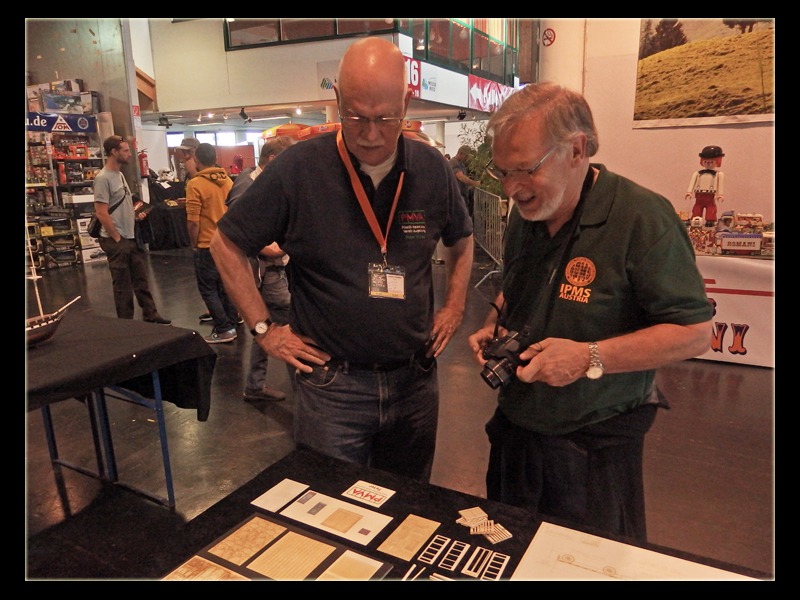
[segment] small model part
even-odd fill
[[[504,570],[510,559],[509,555],[502,554],[495,552],[492,555],[490,560],[480,578],[482,580],[500,580]]]
[[[418,557],[419,561],[429,564],[433,564],[437,558],[450,541],[450,538],[437,534],[426,547]]]

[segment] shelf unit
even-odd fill
[[[97,247],[97,242],[88,236],[80,234],[80,225],[93,214],[94,207],[92,189],[94,178],[103,165],[104,159],[95,116],[83,114],[38,113],[28,112],[27,125],[26,166],[26,270],[30,269],[31,259],[36,269],[49,269],[81,264],[84,251]]]

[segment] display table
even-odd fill
[[[697,264],[706,285],[706,292],[715,309],[713,318],[712,341],[711,349],[697,358],[703,359],[774,368],[774,340],[775,264],[773,259],[748,258],[733,256],[713,256],[697,255]]]
[[[171,580],[312,579],[391,579],[395,580],[585,578],[592,547],[603,547],[605,567],[589,574],[596,579],[679,578],[737,579],[748,577],[768,579],[772,576],[654,546],[644,549],[569,528],[568,524],[552,519],[539,519],[525,510],[338,460],[305,450],[296,450],[190,522],[181,538],[172,541],[177,548],[195,548],[162,577]],[[478,509],[511,536],[494,541],[456,520]],[[545,558],[562,570],[558,576],[541,576],[540,542],[563,547],[560,556],[571,556],[583,564]],[[620,571],[611,574],[608,566],[615,563]]]
[[[143,241],[147,243],[150,250],[163,250],[188,247],[190,245],[185,206],[170,206],[162,203],[153,205],[146,218],[141,224],[143,231]]]
[[[210,412],[211,386],[216,354],[197,332],[192,330],[143,322],[99,316],[93,313],[70,310],[62,320],[54,337],[27,351],[27,411],[41,409],[52,462],[104,480],[127,486],[119,481],[105,402],[106,394],[153,409],[159,426],[167,488],[167,499],[138,489],[133,490],[170,507],[175,505],[162,401],[169,401],[182,408],[197,410],[197,420],[206,421]],[[84,401],[89,412],[98,466],[96,474],[59,458],[50,408],[50,404],[73,398]]]

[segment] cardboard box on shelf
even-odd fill
[[[69,205],[66,207],[72,211],[70,215],[72,219],[87,219],[94,214],[94,204],[82,203],[80,204]]]
[[[88,249],[99,248],[99,242],[88,234],[84,232],[79,234],[80,242],[80,246],[82,250]]]
[[[83,264],[90,263],[102,262],[106,260],[106,255],[98,245],[96,248],[86,249],[81,249],[81,256]]]
[[[42,95],[42,106],[44,112],[66,113],[75,114],[84,114],[82,99],[80,93],[60,93],[44,92]]]
[[[96,114],[101,112],[100,94],[96,91],[81,92],[81,103],[83,107],[83,112],[86,114]]]
[[[84,83],[82,79],[68,79],[64,80],[61,80],[50,82],[49,87],[50,91],[57,92],[80,92],[84,91]]]
[[[77,230],[80,234],[84,234],[87,232],[87,228],[91,217],[84,217],[82,218],[76,218],[76,224]]]
[[[94,194],[79,194],[64,192],[66,193],[62,193],[62,200],[65,206],[75,205],[80,204],[94,204]]]

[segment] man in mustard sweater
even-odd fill
[[[209,249],[209,243],[217,228],[217,222],[227,210],[225,201],[233,183],[224,169],[216,165],[216,150],[211,144],[201,143],[196,149],[194,158],[198,171],[186,184],[186,202],[187,226],[191,245],[193,249],[195,270],[199,292],[212,318],[214,326],[211,334],[204,338],[208,343],[224,343],[233,342],[237,337],[236,327],[238,319],[238,313],[227,294]]]

